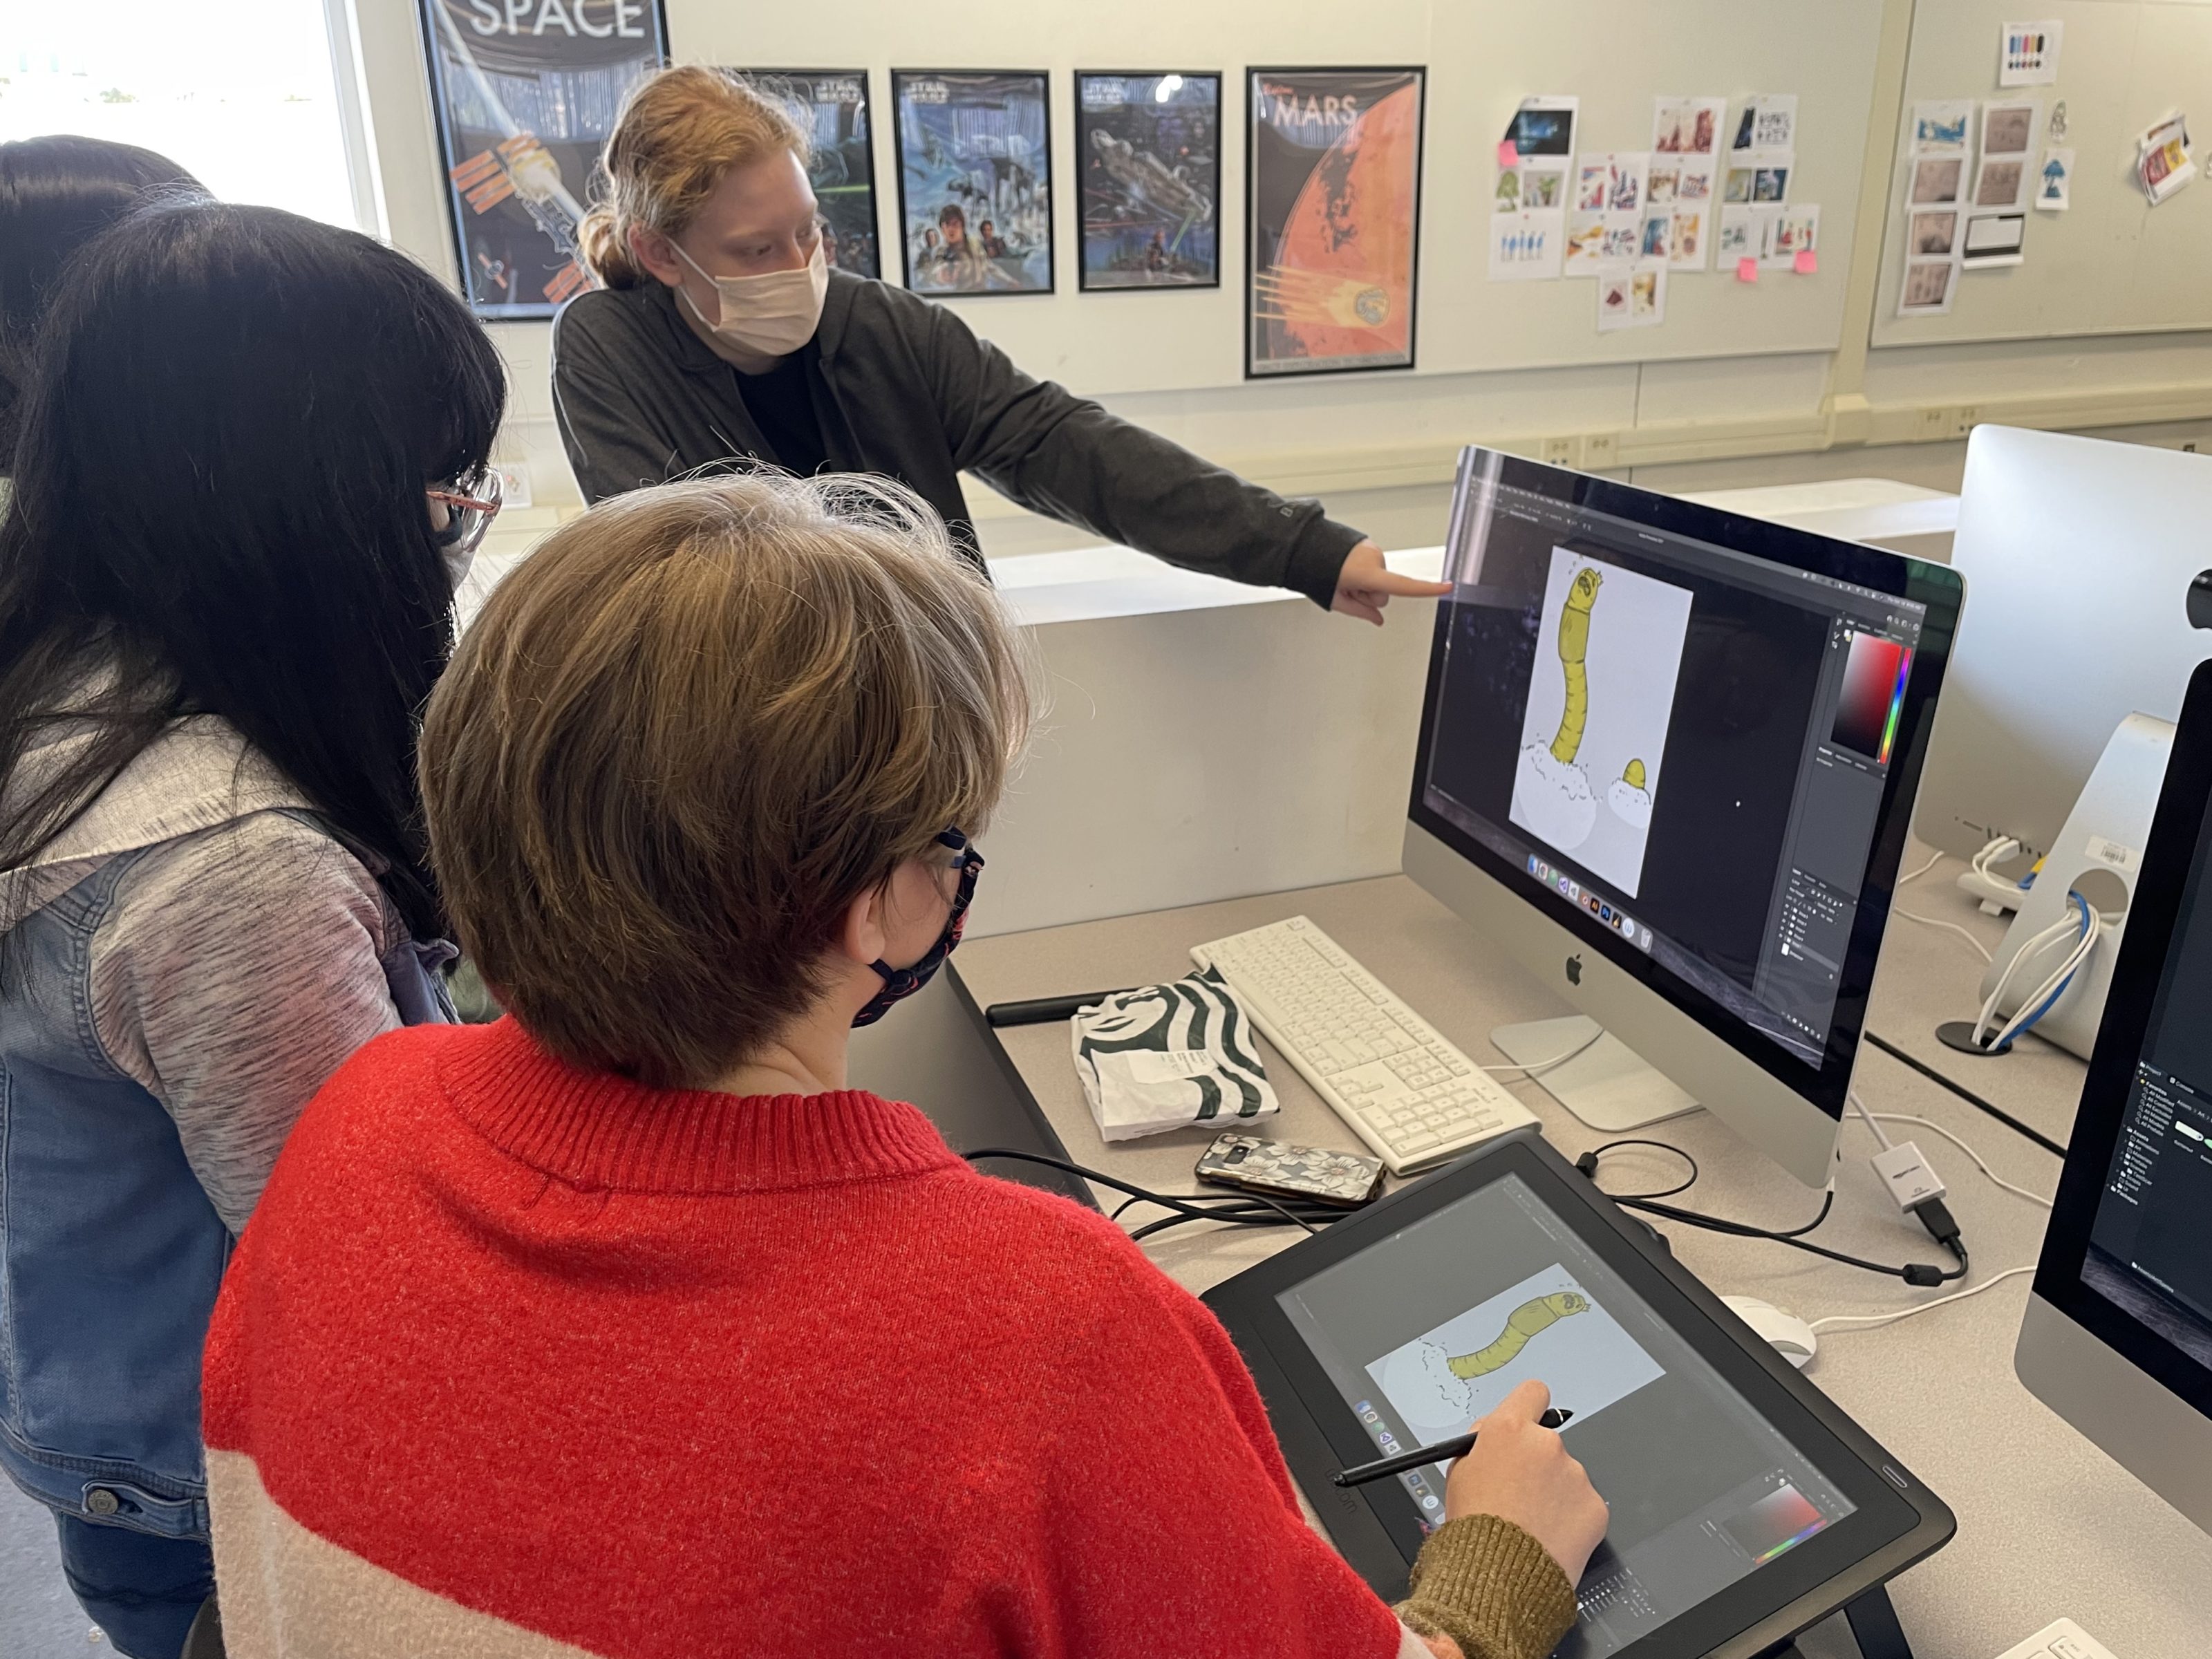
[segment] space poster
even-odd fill
[[[1249,239],[1246,370],[1249,378],[1413,366],[1415,285],[1425,76],[1419,68],[1392,70],[1254,70],[1249,72],[1251,234]]]
[[[1078,72],[1076,76],[1077,168],[1081,233],[1079,286],[1085,289],[1219,286],[1219,196],[1220,76],[1213,74]]]
[[[595,284],[575,245],[592,173],[625,94],[665,61],[667,30],[656,0],[568,0],[522,9],[490,0],[420,0],[435,113],[465,294],[476,316],[494,320],[549,317],[564,300]]]
[[[978,73],[893,70],[891,76],[899,162],[900,218],[906,286],[916,292],[932,295],[1051,292],[1054,283],[1048,79],[1043,73]]]

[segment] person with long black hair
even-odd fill
[[[488,461],[506,390],[495,350],[461,305],[423,270],[372,240],[276,210],[194,202],[148,206],[89,243],[71,266],[33,353],[0,561],[0,1468],[57,1513],[70,1583],[118,1650],[136,1659],[173,1659],[212,1584],[199,1396],[200,1349],[223,1268],[298,1111],[362,1042],[391,1028],[451,1018],[441,967],[452,957],[420,827],[415,765],[418,719],[453,646],[452,592],[498,501]]]
[[[75,135],[50,135],[0,143],[0,479],[8,474],[18,424],[18,404],[33,338],[68,259],[84,243],[131,211],[165,195],[204,196],[205,191],[190,173],[154,150]]]

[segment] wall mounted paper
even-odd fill
[[[1747,258],[1756,261],[1761,251],[1762,233],[1760,215],[1747,204],[1723,204],[1719,210],[1717,236],[1717,257],[1724,265]]]
[[[1778,95],[1766,94],[1748,99],[1738,116],[1727,151],[1732,163],[1769,161],[1794,153],[1798,100],[1795,94]]]
[[[1971,205],[1977,210],[2008,210],[2021,206],[2027,185],[2029,161],[2026,156],[1984,156],[1978,166]]]
[[[2154,206],[2166,201],[2195,178],[2196,170],[2185,116],[2174,115],[2154,125],[2139,137],[2136,176],[2139,185]]]
[[[1524,98],[1510,122],[1500,144],[1500,165],[1513,165],[1538,161],[1564,167],[1575,153],[1574,132],[1578,110],[1577,97],[1553,95]],[[1511,143],[1516,158],[1514,162],[1504,161],[1504,146]]]
[[[1646,180],[1646,204],[1651,207],[1672,206],[1678,194],[1680,167],[1680,158],[1655,152],[1651,156]]]
[[[1489,277],[1492,282],[1554,279],[1562,274],[1565,242],[1565,213],[1553,210],[1493,215],[1490,224]]]
[[[1656,97],[1651,149],[1655,155],[1715,155],[1718,153],[1726,108],[1726,99],[1668,97]]]
[[[1610,266],[1632,263],[1639,257],[1642,243],[1644,219],[1638,214],[1609,213],[1605,217],[1605,229],[1600,252],[1601,264]]]
[[[2068,147],[2046,149],[2033,204],[2039,210],[2052,212],[2065,211],[2070,205],[2070,184],[2075,167],[2075,151]]]
[[[1664,264],[1652,264],[1601,272],[1598,283],[1598,329],[1600,332],[1656,325],[1664,321],[1668,271]],[[1637,863],[1640,872],[1641,853],[1639,848]]]
[[[1952,258],[1958,252],[1960,212],[1955,208],[1914,210],[1911,216],[1907,238],[1907,256],[1913,258]]]
[[[1640,233],[1638,258],[1640,261],[1656,261],[1663,264],[1671,261],[1672,210],[1665,210],[1655,214],[1647,214],[1643,222]]]
[[[1711,204],[1715,200],[1718,163],[1711,158],[1685,157],[1677,165],[1674,200],[1679,204]]]
[[[1908,204],[1915,207],[1957,204],[1961,200],[1966,163],[1963,157],[1926,157],[1914,161],[1908,190]]]
[[[2057,82],[2063,27],[2062,20],[2003,23],[2001,28],[1999,84],[2006,87],[2048,84]]]
[[[1569,277],[1595,276],[1603,267],[1607,216],[1601,212],[1576,211],[1567,215],[1562,274]]]
[[[1911,148],[1915,154],[1963,153],[1969,143],[1975,103],[1972,99],[1921,102],[1913,106]]]
[[[1984,160],[1996,156],[2027,156],[2033,147],[2039,124],[2041,106],[2035,100],[2008,102],[1993,102],[1984,105],[1981,149]]]
[[[1761,256],[1762,263],[1771,268],[1795,269],[1800,254],[1817,249],[1820,208],[1816,204],[1793,204],[1782,208],[1769,222]]]
[[[1970,216],[1966,221],[1960,257],[1961,266],[1970,270],[2021,264],[2024,260],[2025,213],[2014,212]]]
[[[1735,204],[1777,204],[1787,201],[1791,168],[1788,164],[1755,167],[1732,167],[1724,180],[1723,201]]]
[[[1911,262],[1905,264],[1897,314],[1903,318],[1945,314],[1950,310],[1959,267],[1955,261],[1948,258],[1939,261]]]
[[[1669,269],[1675,271],[1707,270],[1710,239],[1708,229],[1711,209],[1706,205],[1676,205],[1672,211],[1672,224],[1669,234]]]

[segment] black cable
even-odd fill
[[[2062,1159],[2068,1155],[2068,1147],[2042,1133],[2002,1109],[1869,1030],[1863,1034],[1868,1043],[1951,1092],[2006,1127]]]
[[[1674,1187],[1651,1192],[1625,1195],[1628,1198],[1644,1200],[1664,1200],[1687,1190],[1697,1182],[1701,1173],[1695,1158],[1685,1150],[1655,1139],[1642,1138],[1624,1138],[1605,1143],[1584,1156],[1594,1160],[1617,1148],[1635,1146],[1656,1148],[1681,1159],[1691,1171],[1687,1178]],[[1623,1201],[1621,1197],[1607,1194],[1618,1201]]]
[[[1036,1164],[1061,1170],[1178,1212],[1182,1220],[1209,1219],[1244,1225],[1295,1224],[1310,1235],[1318,1232],[1308,1221],[1268,1196],[1255,1193],[1222,1194],[1225,1198],[1248,1200],[1274,1212],[1273,1217],[1201,1207],[1185,1200],[1158,1194],[1060,1158],[1012,1149],[985,1148],[962,1154],[970,1164],[986,1158],[1002,1158]]]
[[[1823,1224],[1832,1212],[1835,1194],[1830,1188],[1815,1218],[1801,1226],[1787,1230],[1768,1229],[1661,1202],[1651,1195],[1607,1195],[1620,1206],[1729,1236],[1772,1242],[1845,1265],[1902,1279],[1917,1286],[1929,1286],[1965,1278],[1968,1268],[1967,1255],[1947,1210],[1939,1219],[1923,1213],[1922,1224],[1960,1261],[1957,1269],[1947,1272],[1930,1263],[1909,1263],[1901,1267],[1857,1257],[1810,1243],[1802,1237]],[[1640,1139],[1633,1142],[1615,1141],[1577,1158],[1576,1168],[1595,1184],[1597,1165],[1601,1154],[1617,1145],[1635,1144],[1658,1146],[1680,1156],[1695,1171],[1695,1162],[1687,1152],[1665,1143]]]

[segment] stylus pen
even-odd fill
[[[998,1003],[988,1006],[983,1012],[988,1025],[997,1028],[1069,1020],[1081,1008],[1091,1006],[1120,992],[1102,991],[1067,996]]]
[[[1471,1432],[1439,1443],[1341,1470],[1332,1477],[1334,1485],[1348,1488],[1437,1462],[1450,1462],[1466,1455],[1476,1443],[1477,1434]],[[1571,1409],[1548,1408],[1537,1419],[1538,1426],[1555,1430],[1562,1427],[1574,1416]]]

